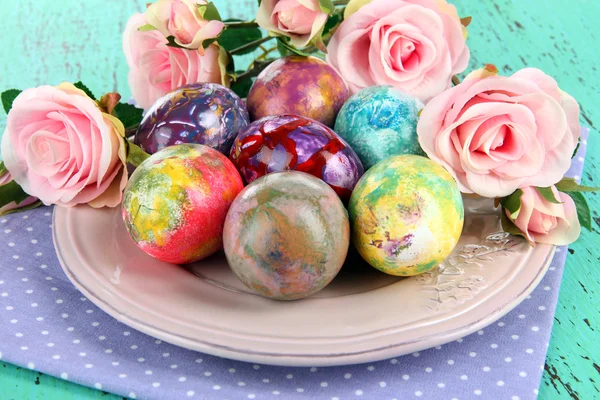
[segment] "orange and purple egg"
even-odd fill
[[[146,253],[164,262],[179,264],[194,262],[206,257],[222,249],[223,244],[222,237],[224,222],[229,208],[235,198],[243,188],[243,183],[234,165],[221,153],[207,146],[190,144],[169,147],[153,155],[142,163],[132,175],[125,191],[122,207],[122,215],[127,229],[134,242]]]
[[[292,171],[268,175],[255,181],[243,190],[233,203],[228,213],[223,234],[225,253],[231,269],[248,288],[265,297],[280,300],[293,300],[307,297],[321,290],[331,282],[341,269],[349,250],[350,230],[348,214],[336,193],[322,181],[308,174]]]
[[[348,86],[334,68],[324,61],[314,57],[289,56],[275,61],[260,74],[249,92],[247,103],[251,119],[256,120],[269,116],[288,114],[294,114],[304,116],[318,121],[333,128],[338,113],[349,96]]]
[[[251,124],[238,135],[231,150],[230,158],[248,184],[269,173],[293,170],[308,173],[324,181],[331,186],[343,200],[348,200],[356,184],[364,172],[360,159],[348,144],[332,130],[319,122],[295,115],[283,115],[264,118]]]
[[[155,102],[145,115],[136,133],[135,142],[146,152],[153,154],[171,145],[190,143],[207,145],[227,155],[238,132],[249,124],[249,115],[241,98],[230,89],[214,83],[196,83],[181,87],[165,95]]]

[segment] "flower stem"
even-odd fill
[[[261,48],[263,51],[263,53],[255,60],[260,61],[262,61],[266,60],[269,54],[277,50],[277,46],[274,46],[270,48],[264,48],[262,45]]]
[[[242,53],[249,49],[251,49],[271,40],[275,38],[274,37],[268,36],[266,37],[256,41],[251,42],[230,51],[230,55],[235,55],[239,53]]]
[[[253,63],[249,70],[235,77],[235,80],[240,80],[248,78],[252,78],[257,76],[266,68],[273,62],[277,59],[269,59],[263,61],[257,60]]]
[[[234,28],[232,29],[239,28],[255,28],[260,26],[255,22],[251,21],[251,22],[225,22],[226,28]]]
[[[349,0],[338,0],[333,2],[334,6],[346,6],[349,2]]]

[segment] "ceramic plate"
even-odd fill
[[[137,248],[126,232],[118,209],[94,209],[84,206],[73,208],[55,208],[53,226],[55,247],[65,273],[80,291],[99,307],[118,320],[140,331],[176,345],[214,355],[256,363],[292,366],[326,366],[369,362],[398,356],[450,342],[474,332],[494,322],[519,304],[539,283],[548,267],[554,252],[554,246],[541,245],[531,248],[524,240],[501,233],[499,214],[484,203],[466,202],[467,213],[463,235],[452,256],[432,272],[416,277],[401,279],[382,274],[367,265],[355,254],[350,254],[343,270],[330,286],[311,298],[293,302],[272,301],[253,294],[242,285],[230,270],[223,254],[186,267],[162,263],[151,258]]]

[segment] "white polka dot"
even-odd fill
[[[36,321],[42,321],[45,319],[42,317],[36,317]]]
[[[482,393],[482,391],[478,389],[476,389],[475,391],[474,389],[474,394],[477,395],[481,395]]]
[[[219,390],[222,388],[218,385],[214,385],[213,388],[213,390]]]
[[[512,358],[511,357],[507,357],[503,360],[506,362],[511,362],[512,360]]]
[[[386,382],[383,382],[383,381],[379,383],[380,387],[382,387],[382,388],[387,386]]]
[[[28,278],[22,278],[23,283],[24,282],[28,282]]]
[[[180,377],[178,378],[179,382],[184,382],[188,379],[187,378],[182,376],[183,377]],[[211,375],[206,375],[206,372],[205,374],[206,376],[210,376]]]
[[[534,394],[538,395],[538,389],[535,389],[533,390]]]
[[[420,391],[416,391],[415,394],[415,396],[420,397],[424,394]]]
[[[355,393],[357,396],[361,396],[363,393],[363,391],[359,389],[360,390],[356,390]]]
[[[260,367],[259,365],[253,365],[253,369],[257,370],[261,368]]]
[[[99,324],[98,322],[94,322],[93,321],[92,326],[96,327],[100,325]]]
[[[134,392],[130,392],[128,396],[133,399],[136,399],[136,396]]]
[[[43,253],[41,252],[37,252],[35,255],[39,257],[43,255]]]
[[[29,369],[33,369],[35,368],[35,364],[31,362],[30,361],[27,365],[27,366]]]
[[[195,392],[191,390],[189,392],[188,390],[186,394],[189,398],[190,397],[194,396]]]
[[[13,255],[12,258],[16,260],[17,259],[19,259],[19,256],[17,255]]]
[[[374,371],[375,369],[375,367],[374,366],[370,366],[366,369],[369,371]]]
[[[390,360],[390,363],[393,364],[397,364],[398,362],[398,360],[397,359],[394,359]]]
[[[446,362],[450,365],[454,365],[455,361],[454,363],[454,360],[449,360]]]
[[[129,336],[130,334],[130,332],[128,331],[126,331],[124,332],[123,333],[124,336]],[[89,309],[88,311],[90,311]]]
[[[31,290],[27,290],[26,293],[29,294],[33,293],[33,290],[29,289]]]
[[[498,384],[496,385],[500,387],[504,386],[505,383],[503,381],[499,381],[495,384]]]
[[[152,386],[156,388],[157,388],[161,385],[160,384],[159,382],[156,382],[152,383]]]
[[[534,326],[530,329],[535,332],[539,331],[539,327],[535,326]]]
[[[441,350],[442,346],[436,346],[435,349],[437,350]]]
[[[12,306],[7,306],[6,309],[8,311],[10,311],[14,309]]]
[[[489,346],[493,349],[499,348],[498,347],[498,345],[494,343]]]
[[[271,381],[268,379],[263,379],[262,382],[264,383],[268,383]]]
[[[471,357],[476,357],[477,353],[475,352],[470,352],[469,355]]]
[[[250,399],[254,399],[256,396],[253,394],[249,394],[248,397]]]
[[[64,313],[60,316],[63,318],[68,318],[68,314]]]
[[[292,379],[293,377],[293,375],[291,374],[289,374],[287,375],[286,376],[287,379]]]
[[[238,381],[238,386],[245,386],[246,385],[245,382],[240,381],[239,383]]]
[[[16,333],[15,336],[19,337],[23,337],[23,334],[21,333]]]
[[[441,382],[437,384],[438,388],[445,388],[446,385],[443,383]]]
[[[146,370],[145,373],[147,375],[152,375],[152,371],[150,370]]]
[[[28,347],[26,346],[22,346],[19,348],[23,351],[27,351],[28,349]]]
[[[235,373],[237,371],[233,368],[230,368],[228,371],[231,373]]]
[[[407,374],[406,374],[402,376],[403,380],[409,380],[410,376]]]
[[[24,268],[22,267],[17,267],[16,270],[19,271],[24,271]]]
[[[352,376],[352,374],[348,373],[347,372],[344,376],[345,379],[350,379]]]
[[[114,351],[111,349],[107,349],[106,348],[105,353],[110,354]]]
[[[485,366],[482,368],[484,372],[488,372],[490,371],[490,367],[489,366]]]
[[[138,346],[137,345],[136,345],[129,346],[131,347],[129,348],[134,350],[138,348]]]
[[[296,391],[300,393],[304,392],[304,389],[302,388],[297,388]]]
[[[106,339],[106,337],[102,335],[97,338],[101,341],[102,341]]]
[[[513,396],[512,395],[511,400],[519,400],[521,399],[517,396]]]
[[[328,387],[328,383],[326,382],[322,382],[321,381],[320,386],[324,388],[327,387]]]
[[[195,362],[200,364],[201,363],[203,362],[203,359],[199,358],[200,359],[196,359]],[[164,353],[167,354],[168,356],[168,353]]]
[[[54,347],[55,344],[53,343],[47,343],[47,346],[50,347]]]
[[[73,341],[74,344],[79,344],[80,342],[80,340],[76,339],[74,340]]]
[[[432,368],[430,367],[428,367],[424,370],[428,373],[431,373],[432,372]]]
[[[468,380],[468,376],[467,375],[463,375],[459,378],[464,381],[464,380]]]
[[[49,276],[45,278],[46,280],[51,281],[53,278]]]
[[[120,365],[120,363],[115,361],[115,362],[110,363],[114,366],[116,366]]]
[[[281,393],[278,391],[273,391],[272,394],[274,395],[278,395]]]
[[[9,296],[8,295],[8,293],[4,292],[1,294],[0,295],[0,296],[5,297]]]
[[[41,265],[40,266],[41,269],[46,269],[47,267],[47,265],[43,264]]]
[[[517,335],[513,335],[510,337],[514,340],[518,340],[519,338],[519,336]]]
[[[171,369],[175,369],[179,366],[176,364],[174,364],[170,366]]]
[[[539,305],[538,310],[542,311],[546,310],[546,307],[544,306],[540,306]]]
[[[534,352],[533,349],[528,348],[527,350],[526,348],[526,353],[531,354]]]
[[[212,373],[208,371],[204,372],[204,375],[207,376],[207,377],[212,375]]]
[[[140,362],[140,363],[145,361],[145,359],[143,358],[138,358],[137,361]]]
[[[63,372],[63,373],[60,374],[60,376],[61,378],[66,380],[67,378],[68,380],[68,374]]]
[[[74,329],[73,327],[69,327],[68,326],[67,331],[71,332],[75,330]]]
[[[160,340],[155,340],[155,342],[154,343],[158,345],[162,343],[162,341]]]
[[[420,355],[420,353],[418,352],[416,352],[412,354],[414,357],[419,357]]]
[[[505,323],[504,322],[500,322],[496,325],[500,327],[506,326],[505,325]]]
[[[52,358],[56,360],[60,359],[61,358],[60,355],[53,355]]]
[[[168,353],[163,353],[162,356],[164,357],[168,357],[171,355]]]
[[[546,291],[549,291],[551,288],[549,286],[545,286],[543,289]]]
[[[91,364],[85,364],[85,368],[89,368],[87,369],[93,368],[93,365]]]
[[[19,321],[15,319],[14,319],[13,318],[10,322],[14,324],[15,324]]]
[[[125,374],[120,374],[117,376],[122,379],[127,377],[127,375]]]
[[[33,308],[38,307],[38,303],[33,303],[32,302],[31,307],[35,307]]]
[[[314,372],[313,373],[318,371],[317,367],[311,367],[310,370],[310,372]]]
[[[35,239],[32,239],[31,242],[32,244],[36,244],[39,242]]]
[[[97,389],[100,389],[98,390],[102,389],[102,385],[99,383],[95,383],[94,387]]]

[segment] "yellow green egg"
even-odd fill
[[[424,157],[412,155],[400,155],[385,160],[375,165],[361,178],[352,195],[349,205],[349,211],[352,228],[352,240],[362,257],[372,266],[387,274],[398,276],[412,276],[424,273],[436,267],[449,256],[460,238],[464,222],[464,209],[461,194],[455,180],[443,167]]]

